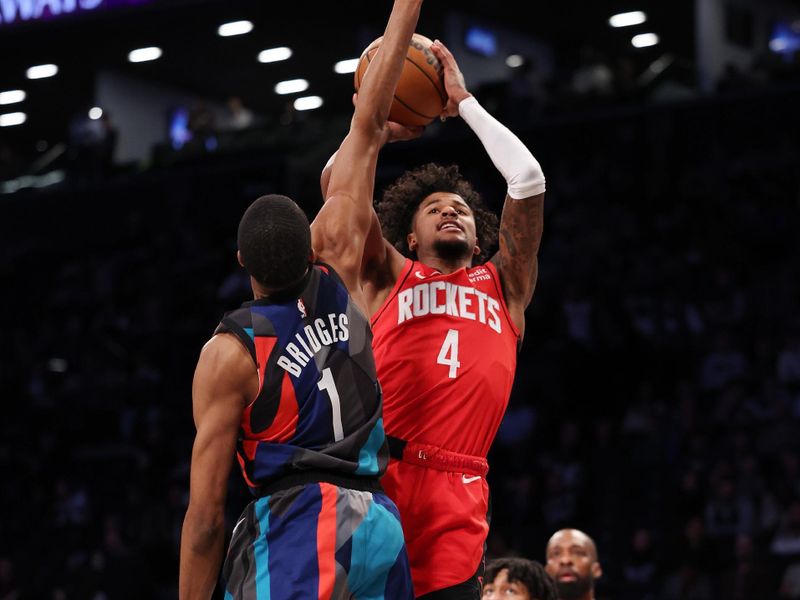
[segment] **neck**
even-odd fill
[[[296,292],[299,294],[305,284],[305,280],[311,270],[308,267],[301,277],[294,281],[284,286],[278,287],[273,287],[265,286],[251,276],[251,286],[255,300],[269,298],[275,296],[282,296]]]
[[[472,257],[448,260],[444,259],[437,255],[432,253],[425,253],[417,252],[417,261],[444,274],[449,274],[464,268],[469,268],[472,263]]]

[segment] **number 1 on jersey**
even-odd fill
[[[319,389],[328,393],[331,402],[332,410],[332,416],[334,436],[334,440],[338,442],[344,438],[341,411],[340,399],[330,367],[323,369],[321,378],[317,385]]]
[[[456,378],[457,374],[457,369],[461,366],[458,357],[458,330],[449,329],[438,356],[437,363],[442,365],[449,366],[449,378]]]

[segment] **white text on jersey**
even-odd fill
[[[296,377],[300,376],[302,367],[306,366],[314,355],[324,346],[329,346],[340,341],[345,341],[349,340],[348,318],[346,314],[328,313],[327,322],[322,318],[315,319],[312,325],[306,325],[301,332],[296,333],[294,337],[297,343],[293,342],[287,343],[285,349],[286,354],[282,355],[278,358],[277,364]]]
[[[398,294],[398,324],[416,317],[429,315],[445,314],[471,320],[475,320],[485,324],[498,333],[502,332],[501,320],[499,316],[500,306],[499,302],[485,293],[470,287],[462,286],[443,281],[435,281],[427,283],[420,283],[409,289],[404,290]]]

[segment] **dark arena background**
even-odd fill
[[[533,150],[547,177],[545,232],[539,257],[540,273],[508,412],[489,456],[493,511],[487,556],[519,555],[542,561],[548,536],[563,526],[577,527],[595,538],[604,572],[596,587],[598,600],[800,598],[800,4],[789,0],[636,0],[474,3],[427,0],[417,31],[449,44],[475,97]],[[312,218],[321,205],[318,174],[347,131],[351,113],[352,69],[334,64],[353,57],[382,32],[391,2],[336,3],[178,0],[0,0],[0,387],[0,600],[176,598],[180,528],[186,507],[192,438],[191,380],[198,353],[224,312],[249,297],[249,285],[235,259],[235,230],[244,207],[263,193],[290,194]],[[495,211],[501,208],[506,185],[462,120],[431,123],[421,140],[387,145],[379,160],[376,195],[402,171],[429,161],[458,164]],[[228,533],[249,496],[236,471],[229,492]],[[611,16],[642,10],[639,24],[612,28]],[[276,83],[299,79],[293,93],[276,94]]]

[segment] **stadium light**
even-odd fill
[[[89,111],[88,115],[91,120],[97,120],[101,118],[103,114],[103,110],[99,107],[94,107],[89,110]]]
[[[659,44],[659,38],[657,34],[653,33],[645,33],[634,36],[631,40],[632,45],[637,48],[641,48],[653,46]]]
[[[26,97],[26,93],[22,90],[10,90],[8,91],[0,92],[0,105],[5,105],[17,103],[24,101]]]
[[[277,47],[275,48],[267,49],[260,52],[258,56],[258,61],[262,63],[268,63],[281,61],[289,59],[292,55],[292,50],[287,47]]]
[[[646,22],[647,18],[646,14],[641,11],[633,11],[629,12],[621,13],[613,15],[609,19],[609,26],[616,28],[638,25]]]
[[[307,96],[305,97],[300,97],[295,100],[293,105],[295,110],[299,111],[312,110],[320,107],[323,103],[323,99],[318,96]]]
[[[13,113],[0,114],[0,127],[5,127],[19,125],[23,123],[27,120],[27,115],[22,112],[15,112]]]
[[[54,76],[58,73],[58,66],[54,64],[43,64],[30,67],[26,73],[27,79],[39,79],[48,78]]]
[[[147,62],[156,60],[162,56],[162,50],[157,47],[145,47],[131,51],[128,56],[128,60],[133,63]]]
[[[308,89],[309,85],[308,81],[304,79],[295,79],[289,80],[282,81],[276,84],[274,90],[278,95],[284,95],[302,92]]]
[[[335,73],[340,74],[347,74],[356,72],[360,58],[353,58],[339,61],[334,65],[334,69]]]
[[[520,67],[525,63],[524,59],[521,55],[517,54],[512,54],[507,57],[505,62],[508,67],[512,68],[516,68]]]
[[[218,31],[218,36],[227,37],[247,34],[253,30],[253,22],[246,20],[241,20],[232,22],[225,23],[219,26]]]

